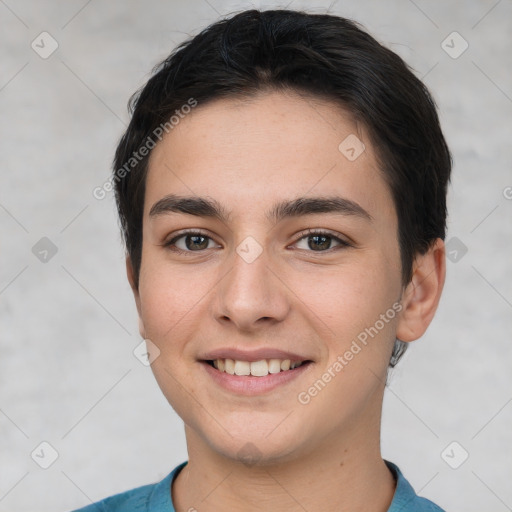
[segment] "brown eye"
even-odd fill
[[[324,250],[330,249],[332,239],[333,238],[325,235],[313,235],[308,237],[308,247],[313,250]]]
[[[187,233],[183,233],[165,244],[166,247],[183,252],[197,252],[214,247],[215,243],[212,247],[213,240],[209,237],[199,232],[191,232]]]
[[[318,252],[326,252],[331,249],[335,249],[338,247],[346,247],[350,245],[341,239],[327,232],[315,231],[311,231],[296,242],[297,248]],[[302,243],[302,246],[297,245]]]

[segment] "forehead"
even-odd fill
[[[247,99],[220,99],[198,106],[190,113],[184,116],[153,150],[150,158],[146,187],[145,216],[153,204],[167,194],[210,196],[226,206],[229,211],[240,207],[240,214],[249,215],[270,202],[304,196],[341,195],[360,203],[373,216],[381,214],[385,210],[393,210],[391,196],[378,165],[372,145],[363,127],[355,122],[347,111],[332,102],[294,93],[264,92]]]

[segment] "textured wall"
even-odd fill
[[[157,388],[150,371],[131,353],[139,343],[135,310],[124,273],[123,254],[111,195],[101,201],[94,198],[91,191],[107,179],[113,150],[128,118],[125,105],[129,95],[145,81],[153,65],[186,37],[226,13],[248,7],[271,7],[279,4],[211,0],[138,1],[77,0],[69,1],[1,0],[0,5],[0,162],[0,316],[0,512],[64,511],[117,492],[161,478],[186,457],[182,424]],[[456,164],[449,195],[448,276],[439,312],[424,338],[413,345],[392,376],[385,401],[383,424],[383,455],[399,465],[416,489],[450,511],[511,510],[512,333],[512,187],[512,76],[509,68],[512,37],[512,3],[508,0],[429,2],[422,0],[340,0],[332,3],[331,12],[354,18],[404,58],[425,81],[439,104],[443,126]],[[290,7],[325,13],[332,2],[295,2]],[[52,463],[53,448],[59,456],[46,470],[39,466]]]

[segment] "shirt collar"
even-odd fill
[[[174,479],[181,470],[189,461],[186,461],[177,466],[174,470],[155,486],[148,499],[146,506],[147,511],[175,512],[175,510],[172,502],[171,491],[171,486]]]
[[[387,512],[403,512],[407,510],[417,497],[415,491],[402,474],[399,468],[394,464],[385,460],[386,465],[390,470],[395,478],[396,483],[396,487],[392,502]]]

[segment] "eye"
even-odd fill
[[[164,244],[167,247],[178,252],[198,252],[220,246],[215,244],[212,238],[201,232],[195,231],[186,231],[188,232],[183,232]]]
[[[347,247],[352,246],[347,242],[327,231],[312,230],[308,230],[306,235],[301,237],[295,244],[298,249],[305,250],[310,250],[316,252],[326,252],[332,249]],[[333,248],[333,243],[336,244]],[[301,242],[303,246],[300,246]]]
[[[296,248],[303,250],[317,252],[326,252],[347,247],[351,247],[351,244],[328,231],[316,230],[309,230],[303,233],[300,239],[294,244]],[[220,247],[213,239],[203,232],[197,231],[187,231],[179,234],[163,245],[173,251],[183,253],[200,252],[209,249]]]

